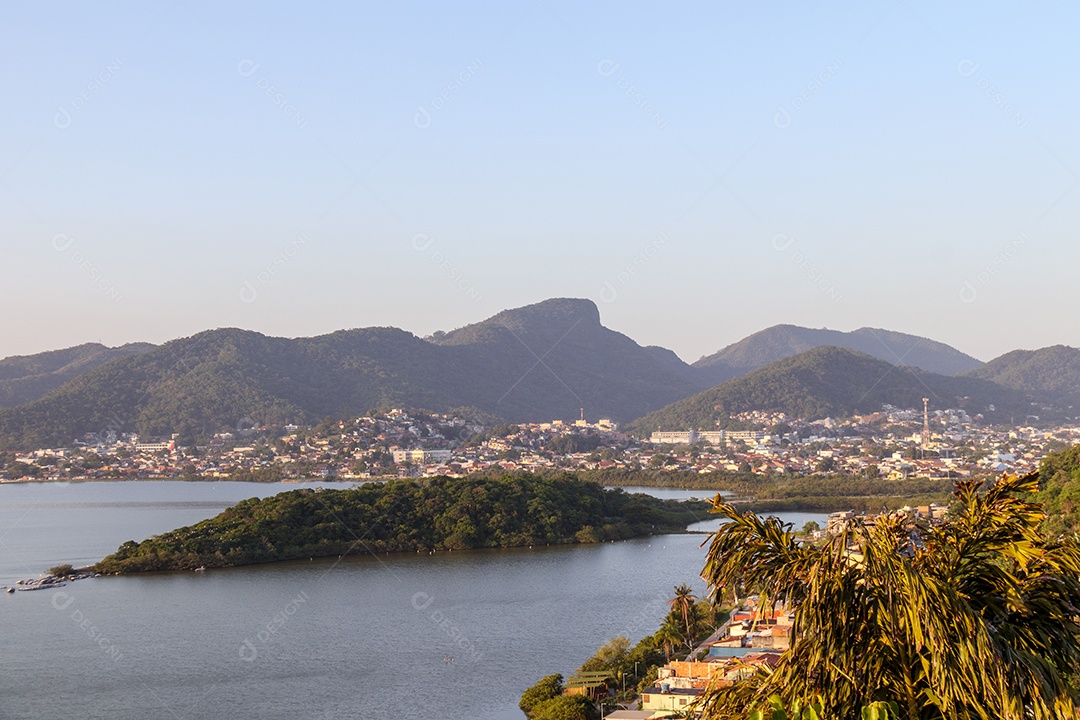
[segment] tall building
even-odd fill
[[[418,448],[405,450],[399,449],[393,451],[393,457],[396,464],[410,463],[415,464],[444,463],[452,459],[452,451],[444,449],[424,449]]]

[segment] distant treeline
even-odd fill
[[[949,504],[949,497],[947,493],[928,495],[831,496],[803,497],[788,499],[774,499],[756,500],[744,507],[759,514],[786,512],[828,513],[847,510],[872,514],[886,510],[892,510],[905,506],[928,505],[932,503]]]
[[[266,498],[245,500],[211,519],[138,542],[129,541],[94,567],[101,573],[121,573],[217,567],[339,555],[599,542],[651,534],[684,531],[687,525],[706,517],[708,503],[672,501],[605,488],[566,474],[549,477],[530,475],[459,478],[438,477],[413,481],[392,480],[384,484],[371,483],[344,490],[299,489]]]
[[[947,502],[954,481],[942,479],[914,478],[902,480],[831,474],[800,476],[771,475],[767,476],[745,473],[714,472],[705,474],[681,471],[612,468],[601,470],[581,470],[572,472],[575,477],[609,487],[650,487],[710,491],[701,493],[704,500],[711,498],[712,492],[723,491],[750,503],[748,507],[752,510],[826,512],[847,509],[873,511],[907,505],[924,505],[933,502]],[[245,470],[235,469],[227,479],[237,481],[264,482],[279,482],[294,478],[277,466]],[[520,476],[557,477],[567,475],[565,470],[543,469],[530,473],[508,473],[500,468],[466,476],[475,479]],[[202,479],[195,475],[182,478],[192,480]]]
[[[841,475],[784,476],[780,475],[763,476],[750,473],[700,473],[680,471],[606,469],[576,472],[577,477],[606,486],[672,488],[732,493],[735,498],[749,501],[748,509],[773,512],[784,511],[827,512],[846,509],[873,511],[907,505],[924,505],[933,502],[947,502],[954,481],[941,479],[915,478],[900,480]]]

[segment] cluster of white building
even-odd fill
[[[708,431],[688,430],[686,431],[661,431],[653,432],[650,437],[650,442],[654,444],[671,444],[675,445],[690,444],[701,442],[706,442],[713,445],[722,445],[737,441],[752,443],[766,439],[767,433],[763,431],[738,431],[722,430]]]

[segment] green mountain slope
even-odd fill
[[[490,320],[446,334],[430,342],[395,328],[371,328],[343,331],[313,338],[285,339],[234,329],[214,330],[164,344],[148,352],[113,360],[72,380],[39,401],[0,411],[0,447],[17,449],[66,444],[86,433],[133,430],[149,437],[177,432],[188,438],[252,423],[307,422],[328,416],[359,414],[379,407],[402,406],[443,410],[469,406],[511,421],[575,419],[583,406],[591,419],[606,416],[624,422],[703,388],[688,365],[678,366],[601,325],[595,304],[588,301],[559,299],[501,313]]]
[[[1047,516],[1043,529],[1052,535],[1080,533],[1080,445],[1075,445],[1046,456],[1039,465],[1039,491],[1035,499],[1043,503]]]
[[[1039,397],[1050,399],[1064,407],[1080,408],[1080,349],[1059,345],[1032,351],[1024,350],[1013,351],[992,360],[981,367],[965,373],[966,376],[986,380]]]
[[[713,354],[702,358],[693,364],[715,383],[720,383],[776,361],[822,346],[834,346],[855,350],[895,365],[905,365],[940,374],[952,375],[978,368],[982,362],[945,344],[917,336],[882,329],[865,327],[849,332],[807,328],[791,325],[778,325],[755,333]]]
[[[14,356],[0,360],[0,407],[9,407],[27,403],[39,399],[64,383],[115,358],[150,351],[154,346],[147,343],[133,343],[113,348],[95,343],[87,343],[79,346],[27,356]]]
[[[826,346],[813,349],[776,362],[644,416],[628,426],[628,430],[644,433],[659,429],[676,430],[690,428],[704,429],[729,426],[731,415],[752,410],[782,412],[805,419],[848,416],[854,413],[878,410],[886,403],[902,407],[922,407],[922,397],[929,397],[933,407],[963,408],[972,414],[981,413],[989,420],[1007,421],[1018,415],[1022,417],[1030,411],[1030,404],[1023,394],[980,379],[943,376],[908,367],[900,367],[849,349]]]

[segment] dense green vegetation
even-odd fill
[[[1075,719],[1077,696],[1071,677],[1080,663],[1080,547],[1075,539],[1043,534],[1044,510],[1030,499],[1038,487],[1038,475],[1004,477],[986,488],[976,481],[957,482],[952,513],[942,526],[912,526],[903,515],[880,516],[874,524],[854,523],[817,546],[802,544],[775,518],[763,519],[719,503],[715,511],[729,520],[712,538],[703,575],[716,595],[734,587],[795,608],[792,644],[773,669],[762,668],[728,688],[710,688],[700,709],[706,719],[742,720],[748,708],[815,700],[821,704],[820,717],[850,718],[872,703],[894,703],[908,720],[942,720],[946,718]]]
[[[246,425],[306,424],[322,418],[356,416],[377,408],[422,407],[439,412],[467,406],[513,422],[576,418],[583,404],[594,414],[625,422],[706,387],[691,367],[663,361],[628,338],[602,326],[596,306],[591,301],[560,299],[504,312],[484,322],[427,340],[394,328],[355,329],[312,338],[284,339],[236,329],[215,330],[176,340],[146,352],[114,360],[70,380],[48,396],[26,405],[0,410],[0,449],[22,449],[70,444],[78,436],[110,430],[133,432],[149,437],[180,433],[185,443],[194,437]],[[536,358],[552,348],[540,367]]]
[[[40,398],[69,380],[115,358],[145,352],[154,347],[148,343],[133,343],[114,348],[95,343],[87,343],[82,345],[25,356],[14,356],[0,360],[0,407],[10,407],[31,402]]]
[[[562,674],[553,674],[543,678],[525,692],[520,699],[519,706],[526,715],[533,720],[599,720],[600,714],[594,704],[583,696],[563,696],[564,680]]]
[[[529,716],[538,706],[561,695],[564,688],[564,677],[560,674],[553,674],[544,677],[522,694],[519,703],[519,708]]]
[[[1072,447],[1046,456],[1041,463],[1039,474],[1040,479],[1039,492],[1034,498],[1043,504],[1046,513],[1045,530],[1051,534],[1080,534],[1080,445]]]
[[[922,407],[921,398],[931,393],[938,403],[984,415],[990,422],[1028,414],[1032,406],[1024,394],[977,378],[944,376],[906,367],[895,367],[889,363],[852,350],[834,347],[819,347],[779,361],[672,404],[631,423],[624,428],[643,436],[657,429],[714,428],[732,428],[732,415],[753,410],[786,413],[791,416],[809,419],[847,416],[879,410],[885,402],[904,407]]]
[[[966,374],[968,376],[994,382],[1002,386],[1029,393],[1035,396],[1054,399],[1055,404],[1066,406],[1080,406],[1080,349],[1059,345],[1032,351],[1020,350],[1007,353]]]
[[[655,533],[682,531],[688,524],[702,518],[707,503],[682,503],[612,490],[572,477],[509,476],[500,478],[431,478],[423,481],[372,483],[345,490],[295,490],[267,498],[246,500],[208,520],[139,542],[129,541],[96,565],[98,572],[114,573],[218,567],[337,555],[600,542]]]
[[[47,574],[53,577],[62,578],[71,575],[74,571],[72,564],[62,564],[50,568],[47,570]]]

